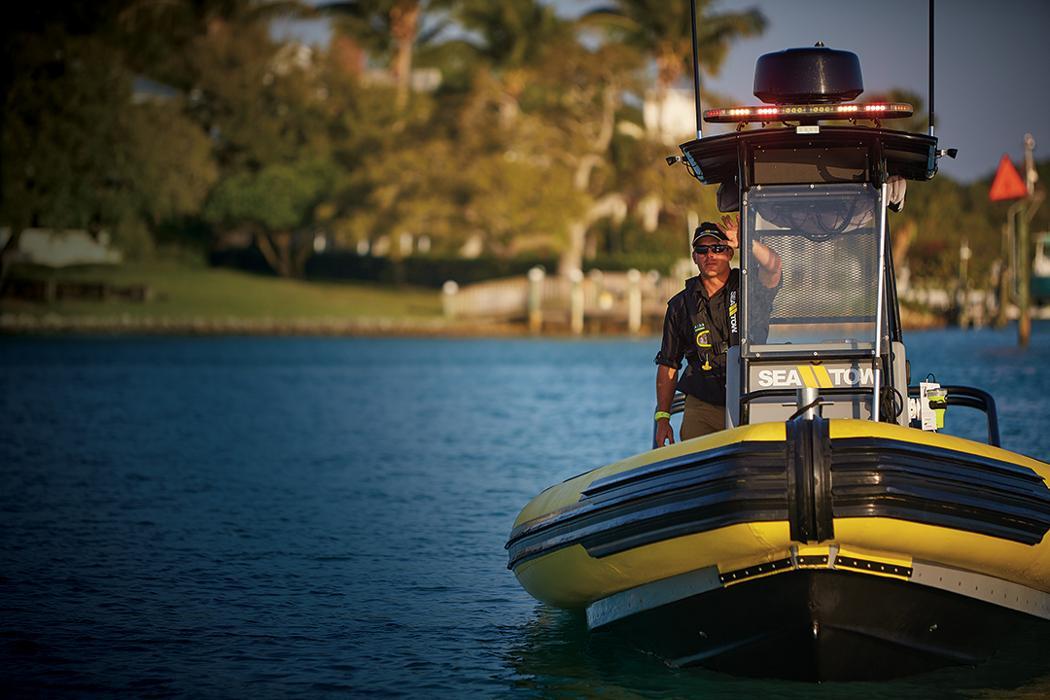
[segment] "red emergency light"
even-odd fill
[[[708,122],[725,123],[737,122],[741,123],[825,119],[882,119],[905,118],[913,116],[913,107],[908,103],[871,103],[825,104],[793,104],[750,106],[742,106],[705,110],[703,119]]]

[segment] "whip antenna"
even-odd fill
[[[691,18],[692,54],[693,79],[695,110],[696,133],[697,139],[702,138],[702,113],[700,89],[700,70],[698,52],[697,21],[696,0],[690,0]]]
[[[933,137],[935,132],[934,111],[934,4],[935,0],[929,0],[929,17],[928,21],[929,41],[929,55],[928,59],[929,77],[928,83],[929,119],[929,136]]]

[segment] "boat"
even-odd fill
[[[902,331],[889,238],[889,208],[899,204],[902,183],[933,179],[942,151],[934,134],[889,129],[886,122],[912,113],[910,104],[854,101],[863,91],[859,60],[851,53],[820,45],[763,55],[756,66],[755,93],[763,105],[707,110],[706,120],[736,123],[736,131],[704,137],[700,132],[668,162],[681,163],[702,185],[718,185],[720,209],[739,211],[740,250],[757,240],[780,254],[783,281],[767,318],[747,304],[758,278],[749,255],[740,255],[739,343],[727,351],[727,430],[646,451],[556,484],[536,496],[518,515],[507,543],[508,566],[529,594],[552,607],[583,610],[594,634],[625,634],[675,667],[696,665],[747,676],[813,680],[884,679],[951,665],[980,663],[1023,630],[1044,631],[1050,622],[1050,464],[1001,447],[995,400],[981,388],[912,380]],[[944,434],[944,415],[953,405],[978,410],[988,418],[986,442]]]
[[[1031,298],[1037,304],[1050,304],[1050,232],[1043,232],[1035,235],[1035,255],[1032,262],[1032,277],[1030,287]]]

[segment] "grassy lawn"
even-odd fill
[[[66,316],[122,316],[185,319],[193,318],[288,319],[415,319],[434,318],[441,314],[440,293],[436,290],[347,282],[309,282],[283,279],[225,269],[170,262],[130,263],[119,266],[90,266],[56,270],[36,267],[15,267],[12,277],[88,282],[105,282],[115,286],[149,285],[153,297],[147,302],[117,301],[57,301],[53,303],[38,303],[5,299],[0,304],[3,311],[36,315],[55,314]]]

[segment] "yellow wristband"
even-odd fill
[[[670,419],[671,415],[669,412],[663,411],[656,411],[654,415],[654,421],[658,421],[662,419]]]

